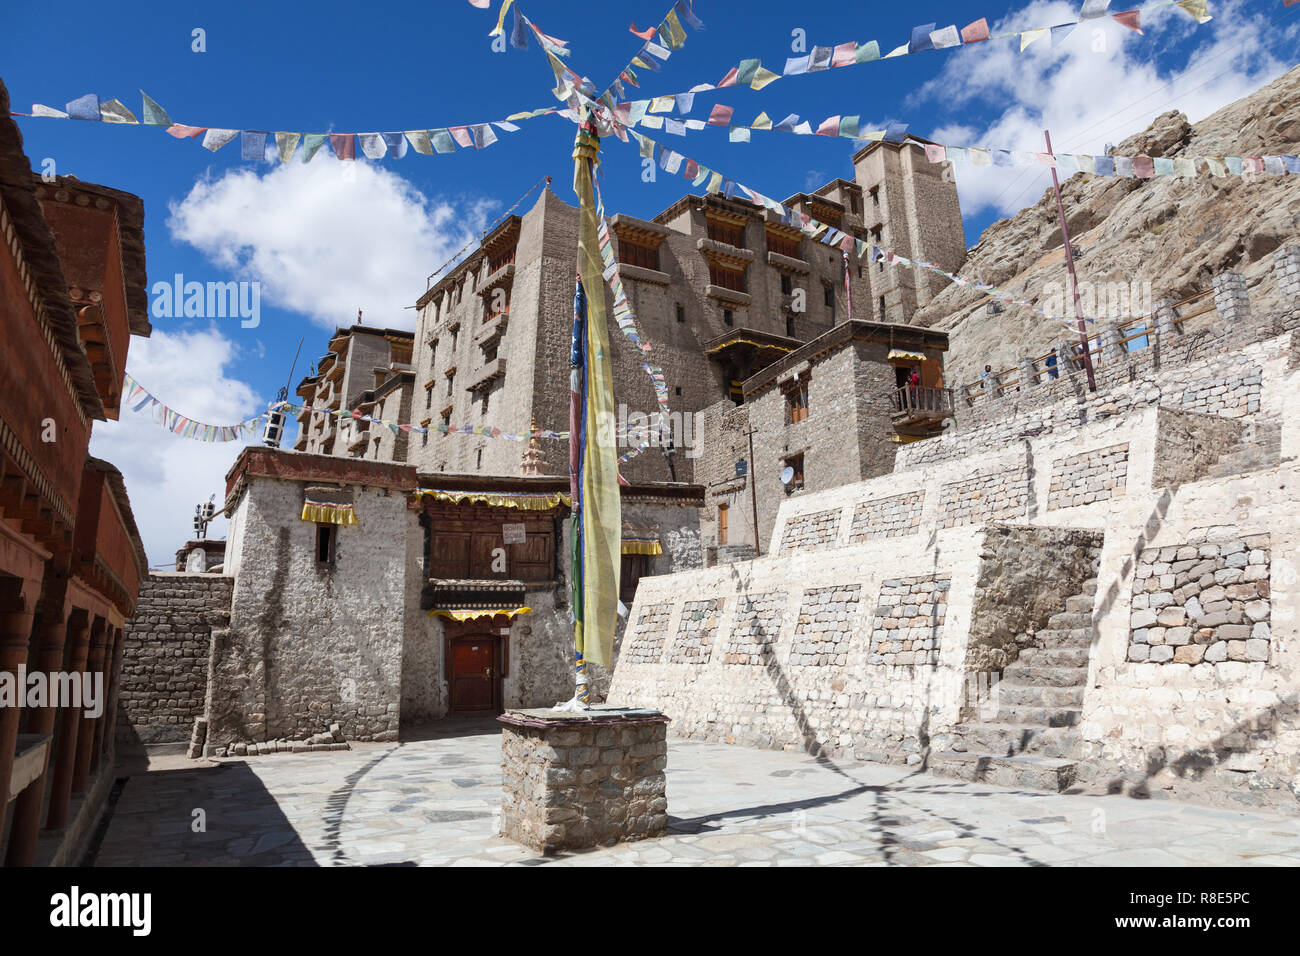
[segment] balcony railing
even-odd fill
[[[892,413],[895,420],[940,420],[954,416],[953,389],[905,386],[893,392],[891,397]]]

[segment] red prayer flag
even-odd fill
[[[1133,157],[1133,167],[1134,175],[1139,178],[1151,178],[1154,174],[1154,163],[1151,157],[1143,155],[1138,155]]]
[[[837,115],[828,118],[822,122],[816,131],[816,135],[833,136],[838,136],[841,116]]]
[[[733,108],[720,104],[716,104],[712,110],[708,122],[709,125],[717,125],[724,126],[729,125],[733,114]]]
[[[737,82],[738,68],[734,66],[719,82],[715,87],[719,88],[735,86]]]
[[[845,43],[835,46],[831,64],[832,68],[853,65],[856,61],[856,45],[852,40]]]
[[[982,18],[962,28],[961,35],[963,43],[974,43],[988,40],[989,36],[989,28],[986,18]]]
[[[1124,26],[1143,35],[1140,22],[1140,10],[1131,10],[1123,12],[1112,14],[1112,19]]]
[[[181,124],[174,124],[167,128],[166,132],[177,138],[191,138],[206,131],[206,128],[193,127]]]
[[[331,147],[339,160],[355,160],[355,138],[353,133],[330,133]]]
[[[629,29],[633,34],[646,41],[651,41],[657,32],[656,28],[649,28],[640,31],[635,27],[635,23],[631,22]]]
[[[473,140],[468,128],[469,127],[463,126],[457,127],[450,127],[449,131],[456,142],[463,147],[468,148],[473,146]]]

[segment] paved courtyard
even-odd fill
[[[894,766],[819,761],[806,755],[669,739],[668,791],[671,832],[661,839],[544,858],[496,835],[500,797],[500,733],[494,721],[447,722],[424,739],[400,745],[357,745],[354,751],[260,757],[217,764],[170,758],[132,776],[121,794],[97,856],[96,865],[605,865],[638,864],[717,865],[956,865],[1001,866],[1079,865],[1300,865],[1300,819],[1117,796],[1059,795],[950,781]]]

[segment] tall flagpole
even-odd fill
[[[599,137],[589,110],[579,128],[574,147],[574,188],[580,202],[574,325],[571,353],[570,402],[570,485],[573,509],[571,535],[575,654],[575,697],[561,708],[584,711],[589,705],[586,667],[589,662],[612,668],[619,585],[621,524],[621,507],[609,335],[607,327],[603,267],[599,243],[599,224],[594,192],[594,177],[599,154]]]
[[[1077,278],[1074,266],[1072,248],[1068,233],[1064,208],[1055,164],[1050,167],[1053,181],[1065,256],[1070,280],[1081,343],[1083,364],[1086,371],[1089,390],[1095,393],[1096,387],[1093,364],[1091,360],[1085,322],[1081,309]],[[1052,149],[1049,132],[1044,130],[1047,153],[1052,154]]]

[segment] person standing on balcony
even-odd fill
[[[911,407],[916,408],[917,404],[921,379],[920,374],[919,367],[914,367],[908,380],[909,396]]]

